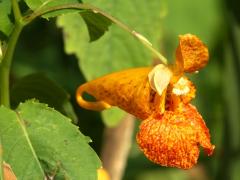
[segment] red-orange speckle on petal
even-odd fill
[[[137,135],[137,142],[147,158],[154,162],[163,166],[168,166],[181,168],[186,169],[190,168],[197,163],[197,161],[199,154],[199,146],[200,144],[208,155],[211,155],[213,151],[215,146],[210,143],[210,137],[208,129],[205,124],[201,116],[197,111],[195,107],[189,104],[188,105],[182,104],[177,110],[173,111],[167,111],[162,115],[157,114],[148,118],[141,123],[139,132]]]

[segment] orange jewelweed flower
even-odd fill
[[[190,102],[195,96],[196,89],[192,82],[184,76],[184,72],[194,72],[199,70],[207,64],[209,55],[207,47],[195,35],[187,34],[179,37],[179,45],[176,51],[176,61],[174,65],[167,66],[162,64],[152,67],[148,67],[131,69],[118,72],[107,75],[81,85],[77,90],[76,97],[78,104],[84,108],[98,111],[106,109],[112,106],[116,106],[130,113],[143,120],[140,126],[140,130],[136,137],[140,148],[149,159],[154,162],[161,165],[188,169],[192,167],[197,161],[199,154],[199,146],[200,144],[208,155],[212,155],[215,146],[211,144],[209,131],[205,124],[203,119],[196,109]],[[96,98],[97,102],[91,102],[84,100],[83,95],[84,91]]]

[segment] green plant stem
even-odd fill
[[[102,15],[110,20],[121,28],[128,32],[136,38],[148,49],[155,55],[159,58],[162,63],[166,65],[167,63],[167,59],[160,53],[155,49],[153,47],[151,43],[143,36],[135,31],[131,29],[126,25],[118,20],[112,16],[93,6],[88,4],[76,3],[78,4],[69,4],[56,6],[43,9],[39,9],[34,12],[29,16],[24,17],[24,21],[27,23],[29,23],[37,17],[44,15],[48,13],[53,12],[58,10],[67,9],[89,10],[90,10],[94,13],[98,13]]]
[[[17,0],[11,0],[13,10],[15,21],[15,22],[19,21],[22,17],[21,13]]]
[[[2,58],[2,62],[0,65],[0,85],[1,89],[0,94],[0,104],[6,106],[6,107],[10,107],[9,83],[9,79],[10,71],[13,55],[17,41],[23,27],[22,25],[18,24],[16,24],[10,37],[9,42],[7,46],[6,52],[3,59]]]
[[[10,100],[9,85],[9,81],[10,71],[13,55],[18,38],[21,32],[24,25],[21,20],[22,20],[21,12],[20,12],[18,4],[16,0],[12,0],[12,3],[15,21],[15,25],[13,30],[8,41],[5,53],[4,53],[2,61],[0,65],[0,105],[3,105],[7,107],[10,107]]]

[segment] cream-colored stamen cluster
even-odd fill
[[[172,93],[179,96],[180,95],[187,95],[185,94],[189,93],[190,90],[189,85],[189,81],[186,80],[188,79],[181,77],[173,86]]]

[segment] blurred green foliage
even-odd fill
[[[240,12],[235,8],[240,7],[237,1],[201,0],[192,1],[188,0],[177,1],[171,0],[165,0],[159,1],[159,7],[135,8],[141,5],[137,0],[138,6],[132,7],[131,2],[126,0],[118,1],[90,0],[92,4],[105,10],[149,38],[158,49],[172,61],[174,60],[174,55],[178,40],[177,36],[181,34],[190,33],[198,35],[206,44],[209,48],[210,54],[210,61],[207,67],[196,74],[189,76],[197,86],[197,96],[194,102],[203,116],[210,130],[212,141],[216,146],[216,151],[212,157],[201,156],[198,164],[194,169],[187,171],[171,168],[160,167],[149,162],[139,150],[133,136],[133,145],[130,153],[124,178],[126,180],[140,180],[163,179],[176,180],[197,179],[201,180],[210,179],[238,180],[240,169],[240,99],[239,95],[240,87]],[[65,54],[61,30],[57,29],[54,21],[37,20],[30,26],[25,29],[18,44],[12,71],[12,82],[16,82],[22,77],[31,73],[41,72],[65,89],[71,96],[71,100],[79,120],[79,125],[82,132],[93,140],[91,144],[97,152],[100,152],[102,137],[103,124],[99,113],[84,110],[78,107],[75,102],[75,88],[85,81],[84,75],[89,79],[94,78],[105,72],[127,67],[124,60],[130,56],[133,61],[129,66],[138,66],[142,63],[152,64],[150,53],[141,51],[142,46],[129,35],[113,26],[99,41],[88,44],[87,34],[78,39],[81,45],[73,47],[79,52],[81,71],[79,69],[77,58]],[[100,59],[110,58],[107,50],[110,46],[119,59],[114,59],[113,64],[109,66],[109,60],[105,62],[99,62],[90,54],[89,50],[96,51]],[[79,30],[79,34],[83,34],[83,27],[76,25]],[[136,13],[131,16],[127,15],[131,11]],[[89,58],[93,61],[85,61],[84,58]],[[136,132],[139,127],[136,123]],[[119,37],[124,37],[125,42]],[[109,42],[114,42],[114,47]],[[161,17],[160,20],[153,17]],[[122,47],[128,46],[127,50]],[[142,13],[147,15],[137,15]],[[117,9],[114,12],[113,7]]]
[[[11,90],[11,104],[14,109],[19,105],[19,103],[23,102],[29,99],[34,99],[37,97],[38,100],[49,105],[62,113],[67,116],[72,120],[72,122],[76,124],[78,121],[77,117],[73,109],[72,105],[69,101],[70,98],[68,93],[62,88],[58,86],[55,82],[46,77],[46,75],[39,73],[35,73],[37,74],[31,74],[26,76],[20,80],[15,83]]]

